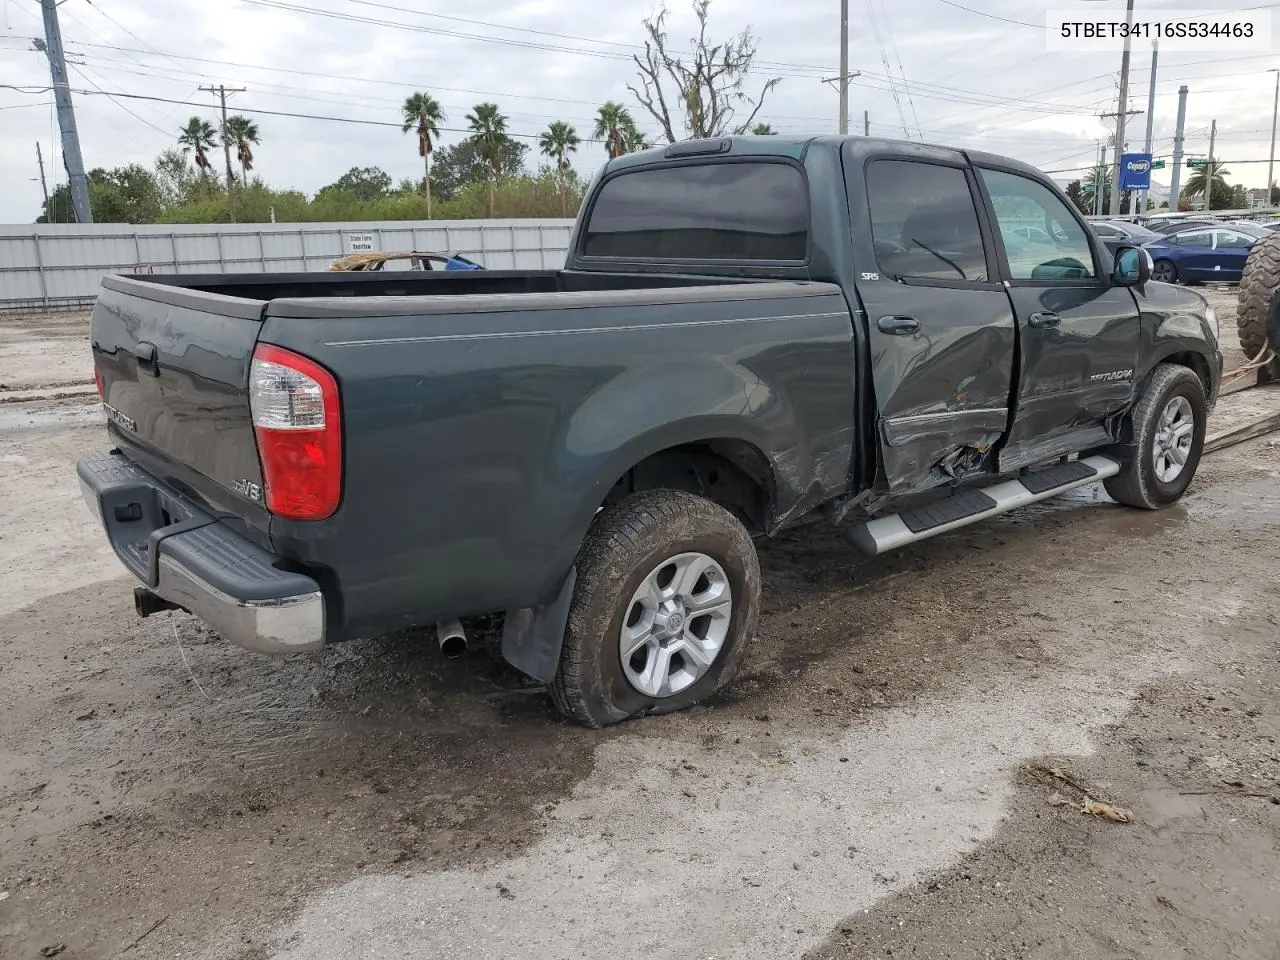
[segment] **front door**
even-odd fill
[[[862,276],[857,288],[868,317],[872,369],[877,407],[881,463],[891,493],[908,493],[957,477],[993,467],[993,449],[1007,427],[1015,345],[1015,322],[1004,288],[994,276],[994,253],[975,201],[976,182],[959,154],[938,150],[939,160],[872,159],[866,164],[865,185],[871,237],[858,236]]]
[[[1214,230],[1214,268],[1217,274],[1204,279],[1238,282],[1241,278],[1245,262],[1258,238],[1233,229],[1223,228]]]
[[[1130,289],[1113,285],[1084,224],[1057,190],[1021,172],[982,168],[979,173],[996,223],[1001,262],[1019,329],[1019,368],[1016,413],[999,462],[1002,471],[1104,444],[1110,439],[1109,419],[1125,408],[1132,398],[1140,339],[1139,311]],[[1025,226],[1042,228],[1035,241],[1026,240]]]

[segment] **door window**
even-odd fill
[[[1094,224],[1093,228],[1100,237],[1112,239],[1127,236],[1122,231],[1117,228],[1104,224]]]
[[[1211,248],[1213,239],[1212,235],[1214,231],[1206,230],[1200,230],[1196,231],[1190,231],[1178,234],[1173,238],[1177,245],[1188,247],[1202,247]]]
[[[1215,234],[1215,246],[1219,249],[1234,249],[1249,248],[1256,242],[1256,238],[1231,230],[1217,230]]]
[[[1093,254],[1087,233],[1062,200],[1045,185],[1027,177],[993,170],[980,170],[989,195],[1008,259],[1011,278],[1015,280],[1042,280],[1083,279],[1095,277]]]
[[[918,278],[946,281],[987,282],[988,266],[975,203],[963,169],[919,161],[879,160],[868,165],[867,189],[877,263],[882,273],[895,279]]]

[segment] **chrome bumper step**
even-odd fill
[[[854,546],[867,556],[875,556],[948,531],[972,524],[1116,475],[1121,467],[1111,457],[1096,455],[1027,474],[983,489],[967,490],[925,506],[855,524],[848,530],[847,537]]]

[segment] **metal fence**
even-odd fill
[[[252,273],[326,270],[338,256],[369,250],[412,250],[460,253],[492,269],[555,269],[563,266],[573,220],[531,220],[211,225],[0,225],[0,310],[82,305],[93,301],[103,276],[112,273]]]

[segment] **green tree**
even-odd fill
[[[473,138],[467,138],[459,143],[439,150],[434,161],[434,186],[439,197],[443,200],[454,200],[469,184],[483,184],[489,180],[489,170]],[[502,144],[498,162],[498,176],[500,180],[520,175],[523,171],[528,145],[508,137]]]
[[[1209,190],[1208,209],[1226,209],[1230,201],[1230,188],[1225,179],[1230,171],[1216,163],[1211,175],[1212,187],[1210,187],[1210,175],[1207,167],[1194,171],[1188,179],[1182,190],[1182,197],[1189,200],[1198,197],[1204,198],[1207,190]],[[1220,204],[1216,202],[1221,198],[1224,202]]]
[[[143,224],[156,222],[163,210],[160,189],[155,176],[145,168],[137,164],[111,169],[95,168],[87,174],[91,209],[95,222]],[[73,212],[69,192],[64,185],[55,188],[37,223],[72,222]]]
[[[227,118],[225,136],[228,145],[234,149],[242,172],[241,180],[243,184],[248,185],[247,173],[253,169],[254,156],[252,148],[260,143],[260,133],[256,122],[242,115],[233,115]]]
[[[418,153],[423,158],[424,168],[423,188],[427,207],[427,219],[431,219],[431,157],[435,147],[435,139],[439,138],[439,124],[446,119],[438,102],[430,95],[424,92],[417,92],[407,97],[402,107],[402,132],[406,133],[416,129],[418,140]]]
[[[561,196],[563,212],[567,215],[566,185],[571,166],[568,154],[576,152],[581,141],[572,125],[562,121],[553,121],[539,137],[539,150],[554,163],[555,175]]]
[[[177,140],[184,154],[194,152],[194,161],[197,169],[202,177],[206,176],[212,168],[207,153],[217,144],[217,132],[210,123],[194,115],[181,130]]]
[[[1083,192],[1081,180],[1074,180],[1069,183],[1065,190],[1068,197],[1077,208],[1084,214],[1092,214],[1092,204],[1085,196]]]
[[[609,100],[598,109],[593,135],[595,139],[604,141],[607,153],[610,159],[616,158],[630,151],[630,147],[638,133],[634,119],[626,107],[619,103]]]
[[[172,148],[164,151],[158,156],[154,164],[154,170],[162,205],[166,207],[176,206],[189,199],[196,181],[196,176],[184,150]]]
[[[750,132],[754,135],[763,136],[776,135],[776,132],[768,123],[760,122],[754,125]]]
[[[358,200],[367,201],[386,196],[391,192],[392,179],[389,174],[377,167],[369,167],[363,168],[353,167],[334,182],[318,190],[317,196],[335,192],[348,195]]]
[[[499,177],[499,170],[504,142],[510,139],[506,133],[506,117],[501,114],[496,104],[485,102],[478,105],[466,116],[478,154],[487,168],[490,188],[490,217],[493,216],[496,183]]]
[[[767,96],[781,80],[776,77],[765,81],[754,99],[745,90],[757,52],[757,43],[748,27],[723,42],[711,42],[707,36],[710,0],[692,0],[692,7],[699,24],[698,35],[691,40],[692,50],[688,55],[670,50],[666,30],[667,8],[663,5],[656,15],[642,21],[646,36],[643,56],[633,56],[638,69],[639,87],[628,84],[629,90],[658,123],[660,132],[672,144],[685,135],[694,139],[744,133],[751,129]],[[735,122],[738,112],[750,110],[743,122]]]

